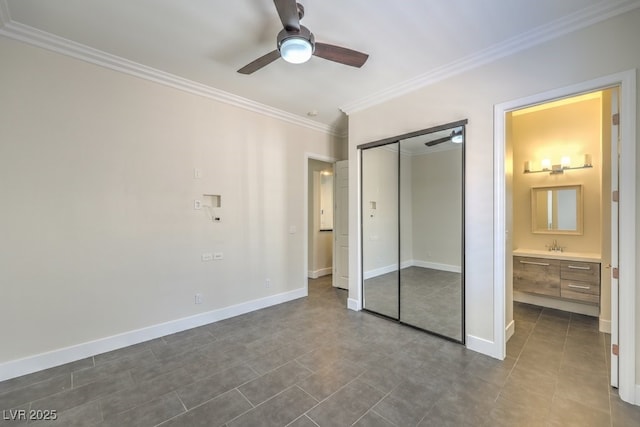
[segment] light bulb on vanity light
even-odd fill
[[[585,154],[584,157],[584,166],[592,166],[592,159],[590,154]]]
[[[542,170],[550,170],[551,168],[551,163],[550,159],[543,159],[541,162],[541,166]]]
[[[562,168],[570,168],[570,157],[568,156],[562,156],[561,159],[561,164]]]

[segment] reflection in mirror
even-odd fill
[[[463,141],[452,142],[451,134],[462,134],[461,128],[444,130],[400,141],[401,159],[401,241],[402,267],[400,277],[401,312],[400,321],[459,341],[462,340],[462,248],[463,182]]]
[[[540,187],[533,187],[531,190],[531,201],[532,231],[535,233],[558,234],[582,234],[582,185],[572,185],[570,186]]]
[[[401,322],[459,342],[464,342],[464,177],[464,145],[466,120],[359,146],[361,154],[362,273],[363,309],[393,318]]]
[[[320,175],[320,231],[331,231],[333,227],[333,173],[329,171],[323,171]]]
[[[362,244],[363,266],[363,307],[373,312],[397,319],[399,314],[398,277],[398,143],[362,150]]]

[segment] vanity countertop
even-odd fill
[[[601,255],[597,253],[560,252],[544,250],[526,249],[518,248],[512,251],[512,255],[517,256],[525,256],[543,258],[555,259],[573,261],[596,262],[601,262]]]

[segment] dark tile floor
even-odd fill
[[[397,271],[366,279],[364,283],[364,306],[367,310],[398,319],[398,294],[401,299],[400,320],[404,323],[451,338],[458,341],[462,341],[462,275],[457,273],[413,266],[401,269],[399,279]]]
[[[516,333],[508,345],[508,358],[503,362],[469,351],[461,346],[365,313],[346,310],[346,291],[332,289],[329,277],[311,281],[309,297],[0,383],[0,426],[26,424],[26,421],[11,421],[11,409],[57,410],[58,420],[35,423],[44,426],[351,426],[540,426],[640,426],[640,407],[624,404],[607,384],[606,337],[598,332],[595,319],[519,304],[515,307]]]

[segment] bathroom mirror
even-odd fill
[[[572,234],[581,235],[583,232],[582,189],[582,185],[569,185],[565,186],[541,187],[533,187],[531,190],[531,204],[532,232],[542,234]]]
[[[466,119],[464,120],[359,146],[361,157],[362,287],[364,309],[439,336],[458,342],[464,343],[464,145]]]

